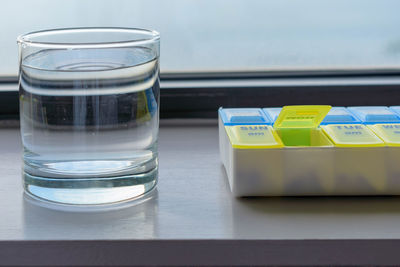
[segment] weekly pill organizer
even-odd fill
[[[282,108],[219,108],[219,138],[221,159],[226,171],[232,193],[236,196],[291,196],[324,195],[400,195],[400,106],[389,107],[379,106],[351,107],[322,106],[286,106]]]

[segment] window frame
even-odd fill
[[[229,72],[169,73],[161,73],[160,77],[161,83],[160,98],[160,119],[177,118],[216,118],[218,107],[278,107],[286,105],[327,104],[334,106],[385,105],[383,106],[400,105],[400,70],[350,70],[292,71]],[[0,82],[0,119],[19,119],[18,92],[18,77],[1,77]]]

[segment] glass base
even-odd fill
[[[23,174],[24,189],[27,194],[37,199],[54,203],[74,205],[98,205],[113,204],[125,201],[136,199],[150,191],[156,186],[158,175],[158,167],[144,173],[104,178],[89,177],[69,178],[54,178],[35,176],[24,171]]]

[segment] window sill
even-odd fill
[[[396,249],[400,242],[398,227],[400,223],[400,199],[388,197],[336,198],[252,198],[235,199],[230,193],[226,175],[219,158],[218,143],[218,131],[214,120],[192,121],[163,121],[160,130],[160,171],[158,189],[152,198],[141,204],[123,209],[101,213],[71,213],[47,209],[36,206],[24,199],[21,184],[21,146],[18,128],[0,128],[0,174],[0,211],[3,218],[0,222],[0,260],[2,264],[43,265],[63,264],[68,265],[111,264],[220,265],[253,265],[262,264],[285,265],[339,264],[372,265],[396,264],[400,258]]]

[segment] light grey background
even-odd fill
[[[136,27],[154,29],[161,33],[161,68],[162,72],[183,71],[211,71],[287,69],[366,68],[400,68],[400,17],[397,12],[400,8],[400,1],[392,0],[335,0],[283,0],[279,1],[245,0],[206,0],[202,1],[190,0],[114,0],[73,0],[69,1],[53,0],[22,0],[16,1],[6,0],[1,2],[0,17],[0,75],[16,76],[17,72],[17,52],[16,37],[20,34],[45,29],[68,27],[101,26]]]

